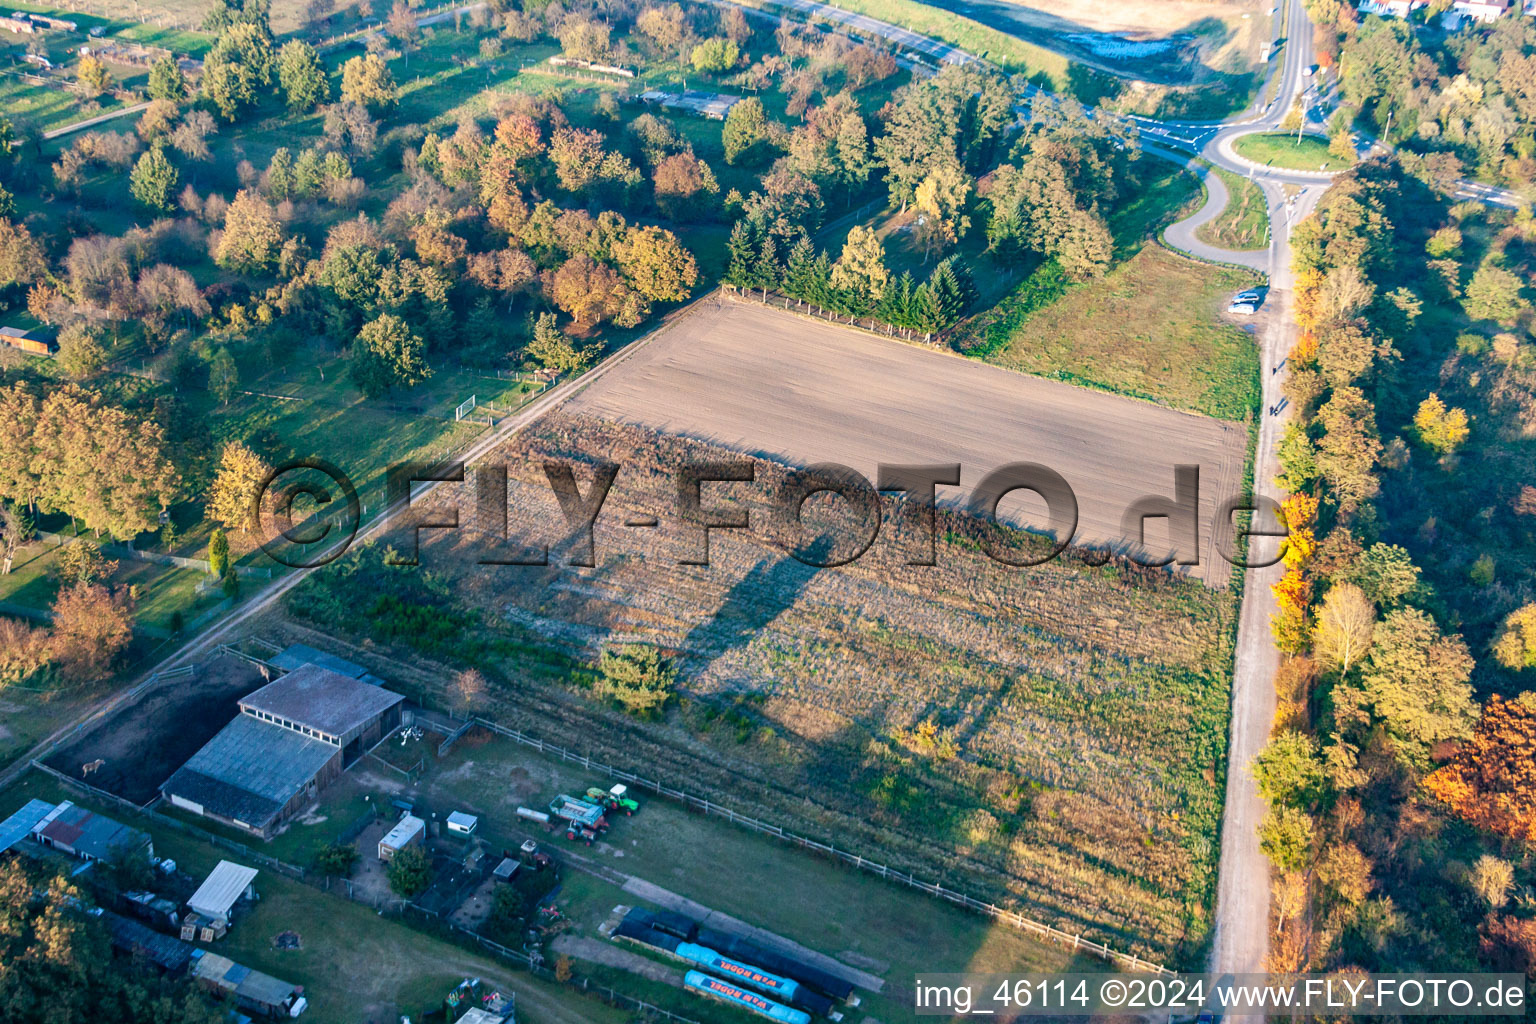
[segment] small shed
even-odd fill
[[[472,835],[478,823],[477,817],[460,811],[455,811],[448,814],[447,825],[449,831],[461,835]]]
[[[494,880],[499,883],[506,883],[512,881],[522,866],[519,860],[505,856],[492,872]]]
[[[242,898],[255,898],[253,882],[259,871],[255,869],[227,861],[221,860],[194,894],[187,902],[188,909],[214,922],[229,923],[229,913],[234,904]]]
[[[379,842],[377,854],[380,861],[389,861],[398,852],[410,846],[424,844],[425,832],[425,823],[422,819],[411,814],[405,814]]]

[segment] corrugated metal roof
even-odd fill
[[[56,806],[43,800],[31,799],[21,808],[0,823],[0,852],[4,852],[31,833],[33,829]]]
[[[447,820],[449,825],[466,830],[472,829],[477,825],[478,818],[465,812],[455,811],[449,814]]]
[[[239,715],[194,755],[162,787],[163,791],[204,806],[209,812],[261,828],[340,752],[337,747],[246,715]]]
[[[194,911],[212,917],[224,917],[259,873],[256,869],[222,859],[186,904]]]
[[[425,825],[424,820],[413,815],[406,815],[382,838],[381,844],[398,850],[407,843],[417,834],[424,831]]]
[[[350,678],[359,679],[365,677],[366,669],[362,666],[304,644],[293,644],[271,659],[270,664],[285,671],[293,671],[305,664],[314,664]]]
[[[339,736],[363,724],[404,700],[403,695],[374,686],[312,663],[308,663],[257,690],[240,702],[242,708],[262,711],[334,736]]]

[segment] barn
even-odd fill
[[[161,786],[162,795],[176,807],[219,820],[265,838],[311,803],[321,789],[400,724],[403,696],[308,662],[240,700],[240,713]]]

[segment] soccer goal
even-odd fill
[[[476,408],[477,402],[477,395],[471,395],[468,399],[461,403],[456,407],[455,418],[456,422],[461,421],[471,412]]]

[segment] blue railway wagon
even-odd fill
[[[774,974],[741,960],[728,957],[711,948],[693,943],[679,943],[673,952],[675,956],[698,965],[715,974],[767,994],[783,1002],[815,1014],[826,1015],[833,1007],[832,1000],[793,979]]]
[[[809,1013],[773,1001],[759,994],[728,981],[690,970],[685,974],[685,986],[700,993],[716,998],[782,1024],[812,1024]]]

